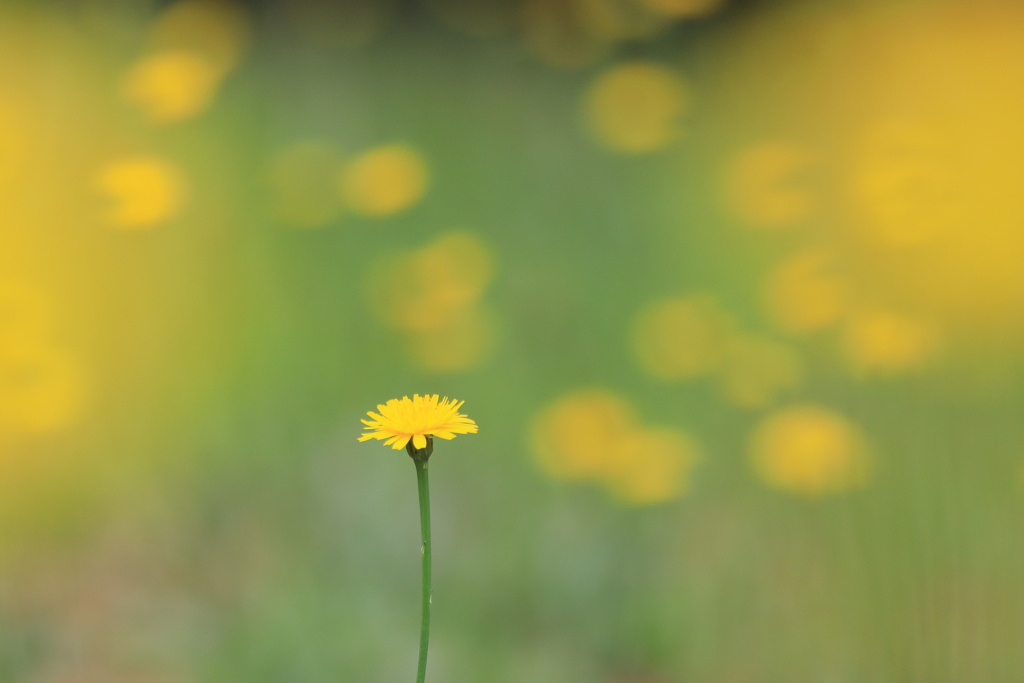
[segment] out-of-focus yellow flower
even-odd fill
[[[636,420],[632,410],[622,398],[608,391],[578,391],[561,399],[546,410],[536,421],[532,433],[533,449],[541,466],[551,477],[568,480],[598,478],[610,469],[616,447],[623,442],[634,429]]]
[[[731,404],[741,408],[750,409],[764,408],[775,402],[780,394],[799,385],[802,379],[802,370],[799,355],[789,347],[758,336],[741,335],[729,340],[718,376],[718,384],[721,395]]]
[[[414,254],[412,266],[429,292],[428,298],[437,306],[438,311],[450,312],[460,310],[477,302],[492,280],[494,269],[492,251],[475,235],[467,231],[454,231],[441,236],[431,244]],[[443,313],[435,317],[435,324],[444,322],[446,317]],[[430,326],[423,322],[418,328],[423,329]]]
[[[248,14],[241,4],[228,0],[180,0],[169,5],[159,16],[151,30],[150,43],[153,52],[185,50],[200,56],[215,73],[222,76],[235,68],[248,48],[250,42],[251,24]]]
[[[934,352],[936,344],[936,329],[925,321],[887,310],[872,308],[855,311],[846,322],[843,338],[843,344],[846,360],[854,371],[862,373],[869,372],[892,373],[915,368],[928,361]]]
[[[268,179],[272,189],[271,201],[275,215],[286,224],[305,228],[320,227],[336,219],[341,211],[341,204],[335,188],[335,177],[342,160],[328,145],[315,141],[305,141],[292,144],[280,150],[272,161]]]
[[[571,481],[592,481],[602,484],[618,499],[627,504],[652,504],[666,501],[681,495],[687,488],[692,467],[698,458],[699,448],[687,435],[674,429],[645,427],[638,422],[631,408],[621,397],[606,391],[591,390],[575,392],[554,403],[535,420],[531,431],[532,449],[541,468],[552,478]]]
[[[615,450],[609,470],[604,477],[605,482],[615,496],[622,501],[631,504],[653,504],[668,501],[685,493],[690,481],[690,471],[699,459],[699,449],[691,438],[676,429],[660,428],[635,430],[628,434]]]
[[[798,184],[800,172],[808,167],[812,156],[804,149],[792,143],[784,142],[770,142],[760,144],[744,150],[729,166],[725,180],[727,200],[731,208],[743,222],[753,228],[772,229],[787,227],[807,216],[812,205],[812,198],[808,189]]]
[[[407,340],[410,356],[417,367],[427,372],[438,373],[462,372],[478,366],[490,355],[497,338],[497,325],[494,314],[487,309],[474,306],[464,309],[448,319],[446,326],[414,331],[409,334]]]
[[[887,36],[900,35],[884,59],[867,59],[853,50],[838,67],[852,82],[869,86],[858,91],[871,97],[871,119],[843,123],[855,125],[856,137],[850,141],[847,184],[851,205],[843,208],[844,221],[858,241],[850,251],[873,289],[869,300],[924,312],[965,341],[1019,340],[1024,329],[1024,239],[1024,197],[1019,188],[1024,171],[1024,97],[1017,85],[1024,77],[1024,14],[1016,2],[961,2],[896,15],[875,16],[856,30],[862,44],[876,44]]]
[[[412,253],[387,256],[370,273],[370,304],[374,312],[388,325],[405,333],[410,356],[417,366],[429,372],[459,372],[475,367],[486,359],[495,345],[497,326],[494,315],[480,305],[480,299],[492,280],[494,268],[492,252],[475,234],[464,231],[453,231],[443,235],[430,244]]]
[[[428,178],[427,166],[420,154],[407,146],[395,144],[375,148],[356,158],[342,174],[340,187],[342,195],[352,210],[369,216],[380,217],[392,215],[409,208],[421,199],[426,190]]]
[[[443,235],[427,246],[411,254],[389,259],[372,284],[372,306],[394,328],[410,331],[423,331],[441,329],[449,326],[468,308],[475,305],[491,282],[494,270],[492,254],[487,246],[474,234],[466,231],[453,231]]]
[[[159,123],[167,123],[189,118],[207,107],[215,94],[220,82],[221,74],[199,53],[183,50],[174,50],[149,55],[136,64],[127,75],[123,88],[125,98],[141,107],[152,120]]]
[[[33,435],[51,432],[69,426],[80,416],[85,400],[85,378],[80,364],[72,355],[52,342],[53,313],[50,302],[43,292],[24,282],[13,281],[0,284],[0,435]]]
[[[465,402],[451,400],[434,395],[421,396],[414,394],[414,398],[391,399],[385,404],[377,406],[378,412],[367,412],[373,420],[361,420],[368,432],[358,437],[359,442],[371,439],[385,440],[384,445],[391,446],[395,450],[402,450],[411,440],[415,449],[421,450],[427,447],[427,437],[436,437],[449,440],[460,434],[476,433],[478,428],[475,422],[457,411]]]
[[[814,332],[831,326],[839,322],[848,305],[848,293],[845,279],[838,274],[834,256],[825,250],[812,249],[797,254],[779,264],[771,274],[767,284],[765,300],[770,316],[781,329],[796,334]]]
[[[865,134],[850,183],[862,219],[855,224],[865,244],[886,252],[874,258],[887,258],[896,267],[879,269],[891,279],[890,288],[911,294],[903,301],[948,318],[972,336],[1018,329],[1024,296],[1024,271],[1019,267],[1024,255],[1024,233],[1018,228],[1024,218],[1024,206],[1015,182],[1024,170],[1024,139],[1015,123],[1024,112],[1024,101],[998,91],[979,93],[979,99],[970,101],[971,118],[935,117],[942,123],[913,119],[882,120],[871,125]],[[999,80],[1021,72],[1021,65],[990,62],[976,64],[974,74],[1008,70]],[[958,97],[946,105],[959,109],[965,97]]]
[[[115,227],[133,230],[150,228],[168,220],[180,211],[184,203],[186,194],[184,177],[174,165],[155,157],[125,158],[112,162],[101,169],[95,177],[96,188],[111,199],[112,206],[105,216],[106,222]]]
[[[853,191],[868,217],[868,234],[877,245],[889,247],[911,247],[921,245],[944,235],[969,221],[970,211],[964,196],[971,191],[964,179],[958,177],[957,160],[947,144],[953,135],[933,125],[911,120],[896,120],[879,123],[868,130],[861,151],[860,160],[853,175]]]
[[[628,153],[646,153],[662,149],[676,140],[680,134],[680,119],[689,107],[690,96],[688,87],[681,76],[669,68],[656,63],[638,61],[619,65],[599,76],[587,90],[584,106],[585,115],[590,130],[598,141],[613,150]]]
[[[16,343],[12,344],[0,344],[0,428],[17,433],[32,434],[48,433],[68,426],[78,418],[84,404],[85,385],[82,371],[78,363],[68,354],[50,345],[38,343]]]
[[[870,464],[864,438],[859,428],[843,416],[823,407],[814,405],[803,405],[784,409],[767,417],[756,430],[751,441],[751,456],[755,470],[764,482],[773,487],[806,497],[817,497],[863,486],[867,482]]]
[[[248,46],[250,29],[248,17],[242,6],[227,0],[180,0],[168,7],[154,23],[145,53],[129,71],[122,86],[125,99],[139,106],[156,123],[172,123],[192,117],[207,108],[227,74],[237,65]]]
[[[731,336],[735,326],[731,316],[724,312],[710,296],[698,295],[657,302],[642,310],[634,322],[632,332],[633,349],[642,368],[651,376],[665,381],[678,381],[709,374],[719,366],[728,340]]]

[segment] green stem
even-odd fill
[[[417,683],[424,683],[428,651],[431,596],[431,533],[429,491],[429,485],[427,465],[427,459],[414,458],[417,474],[420,510],[422,549],[422,606],[421,631]]]

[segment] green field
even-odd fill
[[[433,625],[428,682],[447,683],[1016,683],[1024,672],[1024,201],[1018,185],[1024,174],[1024,4],[998,1],[430,0],[413,1],[0,1],[0,681],[35,683],[412,683],[419,635],[419,532],[414,468],[405,453],[357,441],[366,410],[413,393],[456,397],[481,430],[438,444],[431,462],[434,548]]]

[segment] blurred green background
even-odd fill
[[[356,440],[364,412],[399,396],[433,392],[458,398],[481,432],[439,444],[433,459],[434,625],[428,681],[462,682],[739,683],[1010,682],[1024,680],[1024,384],[1024,89],[1024,4],[974,1],[458,0],[272,1],[0,0],[0,680],[36,683],[411,681],[419,626],[419,545],[414,470],[406,455]]]

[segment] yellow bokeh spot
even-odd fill
[[[26,282],[11,281],[0,284],[0,437],[41,435],[67,427],[78,419],[84,405],[85,385],[83,370],[78,361],[53,342],[53,312],[50,300],[43,292]]]
[[[845,312],[848,304],[848,287],[844,278],[838,273],[834,256],[828,251],[813,249],[798,254],[782,262],[771,273],[766,287],[765,300],[769,315],[780,328],[790,333],[799,334],[817,331],[836,324]]]
[[[676,18],[687,18],[705,16],[714,12],[724,4],[724,0],[637,0],[640,4],[654,11]]]
[[[986,1],[927,4],[904,13],[869,13],[857,32],[859,45],[889,45],[883,53],[852,50],[837,65],[854,117],[834,120],[852,133],[842,152],[849,158],[845,188],[850,200],[838,225],[847,227],[860,243],[850,250],[865,281],[872,284],[870,300],[920,311],[967,342],[1019,341],[1024,330],[1024,199],[1019,180],[1024,176],[1024,95],[1018,86],[1024,78],[1024,11],[1019,3]],[[837,113],[843,106],[829,107]]]
[[[857,426],[841,415],[821,406],[804,405],[784,409],[769,416],[756,429],[751,442],[751,456],[756,473],[768,485],[795,494],[808,497],[817,497],[863,486],[868,481],[870,463],[863,434]]]
[[[1024,233],[1018,228],[1024,218],[1024,205],[1016,183],[1024,168],[1024,140],[1015,123],[1024,112],[1024,102],[988,103],[992,108],[979,121],[933,122],[913,120],[883,120],[867,128],[851,181],[861,220],[855,226],[868,245],[890,252],[880,258],[901,259],[898,268],[892,268],[893,286],[909,294],[910,302],[938,316],[950,315],[974,336],[992,329],[992,324],[1010,329],[1019,322],[1024,298],[1024,269],[1019,268],[1024,254]],[[1003,104],[1018,117],[1005,122]],[[979,73],[992,70],[979,64]]]
[[[154,122],[164,123],[178,121],[192,116],[207,108],[219,85],[220,75],[200,54],[189,51],[177,50],[157,53],[144,58],[128,73],[123,90],[125,98],[141,107]]]
[[[844,355],[849,365],[855,372],[864,373],[869,372],[892,373],[915,368],[927,362],[934,354],[937,338],[934,326],[920,319],[881,309],[863,309],[852,314],[846,323],[843,338]]]
[[[153,157],[126,158],[110,163],[99,171],[95,179],[96,188],[111,200],[112,206],[105,216],[105,221],[112,226],[132,230],[151,228],[171,218],[180,211],[185,201],[186,193],[184,177],[176,167],[161,159]]]
[[[494,260],[489,247],[470,231],[454,231],[442,235],[433,242],[411,253],[391,255],[380,261],[370,275],[370,304],[374,312],[388,325],[405,333],[411,359],[421,370],[438,373],[464,371],[477,366],[489,357],[497,339],[496,317],[481,304],[481,298],[493,279]]]
[[[645,153],[663,149],[680,137],[680,119],[688,108],[690,99],[689,89],[682,77],[667,67],[651,62],[636,61],[619,65],[606,72],[590,85],[586,94],[584,108],[588,127],[597,140],[612,150],[627,153]]]
[[[776,402],[781,394],[798,386],[804,376],[799,356],[792,348],[757,336],[738,336],[728,342],[718,379],[718,386],[721,394],[731,405],[746,409],[759,409],[767,407]]]
[[[742,152],[731,164],[727,173],[725,190],[730,207],[743,222],[753,228],[776,229],[791,225],[806,217],[812,207],[812,197],[810,191],[799,183],[801,171],[806,170],[811,160],[810,154],[800,146],[784,142],[772,142],[757,145]]]
[[[800,496],[819,497],[862,486],[868,481],[869,461],[864,437],[860,429],[846,418],[819,405],[807,404],[777,412],[767,418],[758,426],[751,443],[751,454],[757,474],[769,485]]]
[[[341,163],[339,156],[327,145],[313,140],[291,144],[279,151],[272,161],[268,176],[272,192],[271,201],[274,215],[287,225],[305,228],[320,227],[336,219],[341,211],[341,203],[336,191],[335,183],[337,170]]]
[[[651,10],[635,0],[577,0],[577,4],[581,7],[583,18],[592,33],[606,40],[618,42],[636,40],[650,39],[670,26],[670,20],[662,13]]]
[[[83,407],[85,385],[81,368],[69,355],[49,345],[16,343],[12,344],[0,344],[0,431],[19,433],[30,435],[47,433],[67,427],[78,418]]]
[[[432,373],[451,373],[465,371],[481,365],[490,355],[497,339],[497,326],[494,314],[480,307],[470,307],[451,317],[443,327],[420,330],[410,334],[407,341],[411,358],[419,369]]]
[[[634,412],[625,400],[609,391],[578,391],[561,399],[547,409],[535,422],[532,437],[534,452],[545,473],[557,479],[574,480],[599,477],[609,471],[614,461],[614,448],[628,437],[636,427]]]
[[[889,247],[911,247],[926,243],[951,231],[967,219],[963,200],[964,188],[957,176],[955,156],[951,156],[948,141],[951,135],[935,126],[916,121],[897,120],[880,122],[867,131],[860,153],[860,159],[853,176],[853,191],[868,217],[868,233],[874,243]]]
[[[405,146],[396,144],[374,148],[355,159],[344,172],[341,178],[341,194],[353,210],[369,216],[380,217],[392,215],[409,208],[421,199],[426,190],[428,179],[427,165],[417,151]]]
[[[441,236],[432,243],[410,254],[391,257],[382,262],[372,279],[371,305],[384,321],[397,329],[416,332],[443,329],[453,324],[460,314],[477,303],[492,280],[494,269],[493,257],[489,248],[473,232],[455,231]]]
[[[555,402],[534,421],[531,434],[533,452],[542,469],[552,478],[569,481],[591,481],[602,484],[619,500],[628,504],[653,504],[673,499],[684,493],[688,485],[692,468],[699,458],[699,448],[690,437],[674,429],[646,427],[638,422],[632,409],[622,397],[607,391],[589,390],[575,392]]]
[[[198,55],[219,77],[235,68],[248,48],[250,40],[251,22],[242,4],[225,0],[180,0],[168,6],[157,19],[152,29],[150,43],[154,52],[185,51]]]
[[[656,302],[643,309],[637,317],[632,328],[633,350],[642,368],[651,376],[666,381],[684,380],[708,374],[715,370],[721,362],[726,345],[734,330],[734,321],[710,296],[699,295]]]
[[[615,451],[608,471],[603,478],[611,491],[620,501],[632,504],[653,504],[668,501],[686,492],[689,484],[691,470],[700,458],[699,449],[694,441],[687,435],[677,430],[665,428],[632,430]]]
[[[172,123],[192,117],[206,109],[216,94],[224,77],[237,65],[248,46],[250,30],[248,15],[240,5],[226,0],[181,0],[172,4],[159,16],[151,30],[148,49],[128,73],[122,86],[122,92],[125,99],[139,106],[152,121],[159,123]]]

